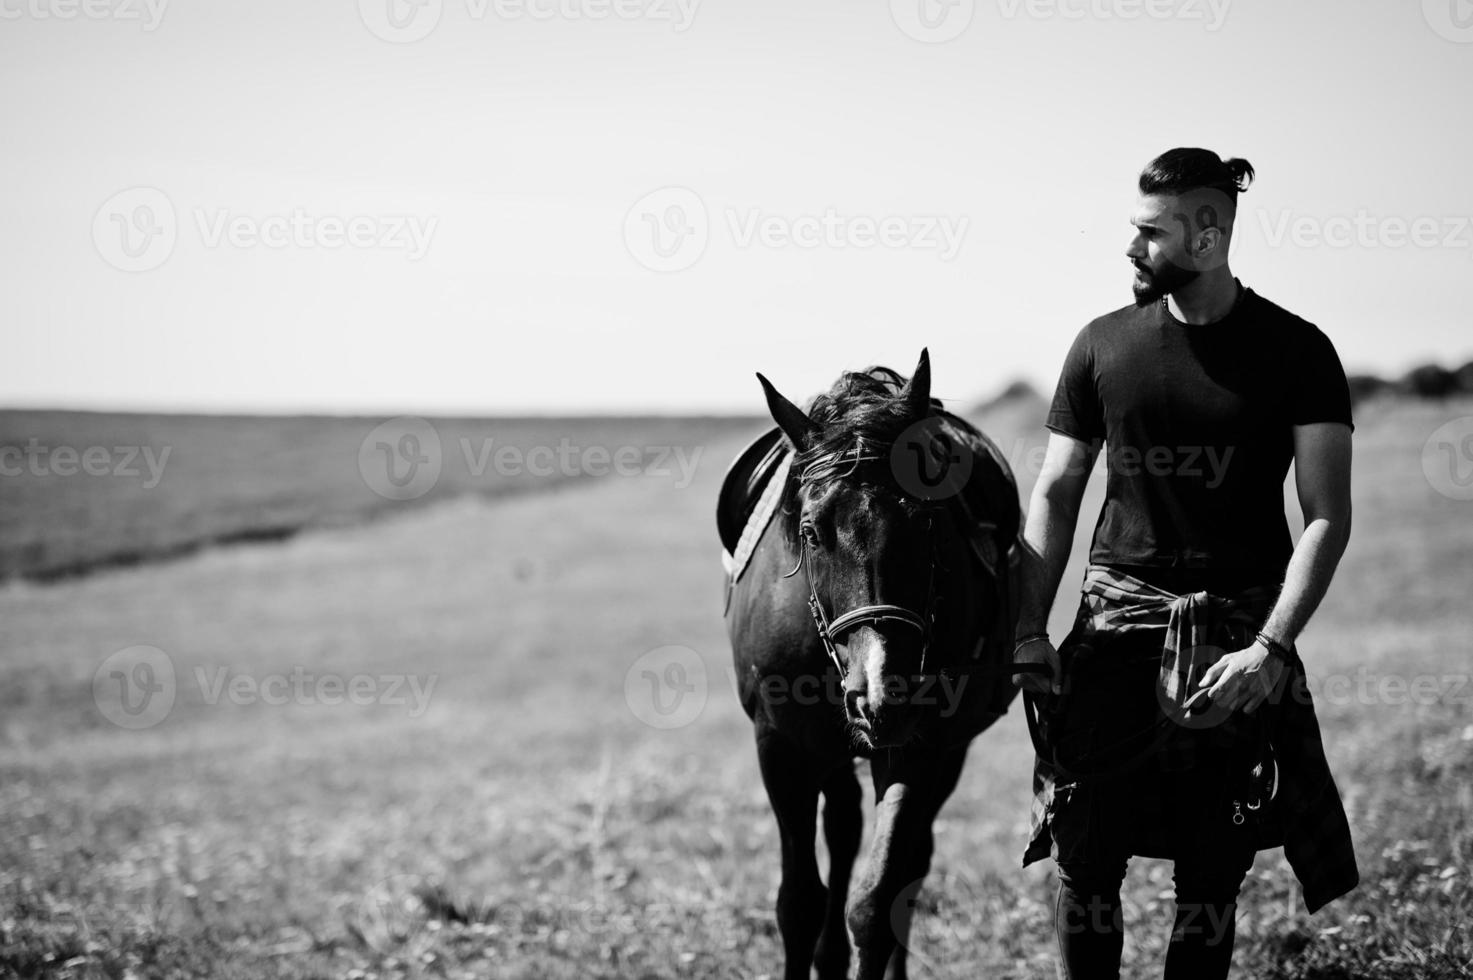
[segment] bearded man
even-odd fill
[[[1329,586],[1350,532],[1351,411],[1347,380],[1331,341],[1319,329],[1241,285],[1227,262],[1238,198],[1255,177],[1251,164],[1201,149],[1173,149],[1154,159],[1141,174],[1128,257],[1133,264],[1135,303],[1085,325],[1067,354],[1046,423],[1051,434],[1024,528],[1021,611],[1013,659],[1038,672],[1019,677],[1036,715],[1033,829],[1024,864],[1052,855],[1061,878],[1055,922],[1065,972],[1071,978],[1118,977],[1123,937],[1120,891],[1130,856],[1172,859],[1177,908],[1164,976],[1199,980],[1226,977],[1231,962],[1237,894],[1258,850],[1283,845],[1312,912],[1359,881],[1346,817],[1329,771],[1295,642]],[[1070,549],[1085,486],[1103,444],[1106,461],[1105,501],[1094,531],[1076,624],[1056,650],[1045,629]],[[1296,544],[1288,528],[1282,493],[1290,462],[1306,526]]]

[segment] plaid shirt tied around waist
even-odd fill
[[[1291,649],[1291,663],[1274,692],[1253,716],[1208,711],[1202,724],[1182,720],[1161,744],[1158,765],[1165,770],[1195,766],[1204,747],[1241,745],[1256,725],[1266,726],[1266,738],[1279,768],[1279,790],[1272,817],[1258,841],[1258,850],[1281,846],[1303,889],[1306,906],[1311,913],[1352,889],[1359,879],[1347,818],[1327,762],[1302,662]],[[1277,590],[1258,586],[1228,598],[1201,592],[1178,596],[1116,569],[1095,564],[1086,571],[1076,625],[1059,649],[1067,672],[1071,651],[1094,638],[1128,636],[1154,650],[1154,635],[1160,637],[1161,654],[1157,694],[1162,710],[1173,719],[1184,719],[1183,707],[1209,668],[1225,654],[1248,646],[1270,610]],[[1047,760],[1035,758],[1031,838],[1022,860],[1025,866],[1053,853],[1050,823],[1059,776]]]

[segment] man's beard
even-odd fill
[[[1132,287],[1137,307],[1146,307],[1192,282],[1201,274],[1199,270],[1182,267],[1168,261],[1158,270],[1152,270],[1135,263],[1135,269],[1144,277],[1144,283],[1133,281]]]

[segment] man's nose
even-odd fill
[[[867,725],[874,725],[874,714],[871,708],[867,692],[856,690],[846,691],[846,708],[849,719]]]

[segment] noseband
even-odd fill
[[[807,558],[808,540],[800,529],[799,538],[800,555],[796,566],[782,577],[792,577],[802,568],[809,590],[808,607],[817,632],[829,657],[842,677],[847,669],[836,648],[847,633],[862,625],[880,626],[887,623],[899,623],[915,629],[922,638],[922,653],[919,673],[924,673],[925,659],[933,633],[935,600],[934,589],[937,560],[934,554],[934,536],[928,519],[928,536],[932,541],[933,555],[929,567],[929,578],[924,615],[904,607],[892,604],[872,604],[855,607],[830,620],[817,593]],[[810,480],[816,472],[834,476],[837,465],[847,460],[853,460],[843,476],[851,475],[860,463],[881,461],[884,457],[865,451],[873,445],[862,443],[854,448],[825,455],[806,466],[799,477],[800,485]]]

